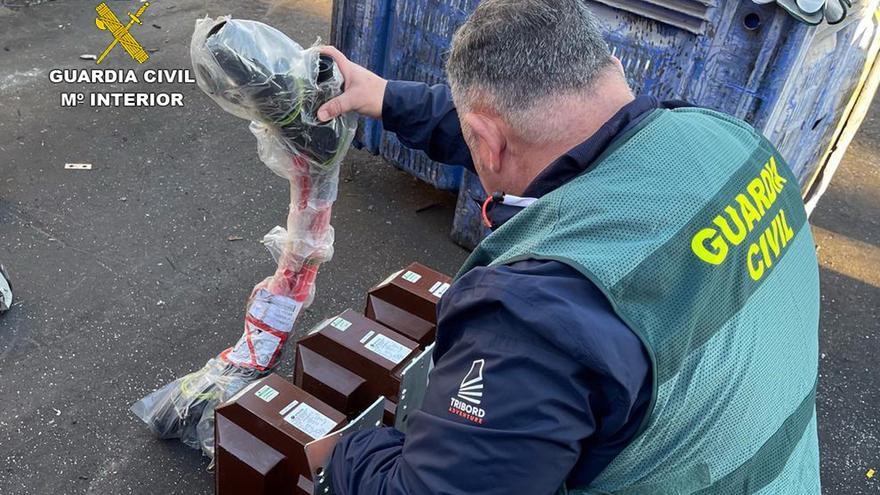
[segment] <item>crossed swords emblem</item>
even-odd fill
[[[135,23],[142,25],[140,18],[149,6],[149,2],[144,3],[135,14],[127,13],[131,20],[124,26],[106,3],[101,2],[96,8],[98,16],[95,21],[97,28],[101,30],[109,30],[115,39],[110,44],[98,58],[96,63],[100,64],[103,60],[117,44],[121,44],[123,48],[133,59],[142,64],[150,57],[143,48],[130,33],[129,30]]]

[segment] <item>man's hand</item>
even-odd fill
[[[339,96],[325,103],[318,111],[317,116],[320,121],[328,121],[344,113],[352,111],[373,118],[381,118],[385,89],[387,81],[363,67],[349,60],[344,54],[334,47],[330,46],[325,46],[320,48],[321,53],[333,58],[344,78],[344,92]]]

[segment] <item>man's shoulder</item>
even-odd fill
[[[638,359],[644,353],[641,341],[614,311],[609,301],[599,288],[577,270],[566,264],[550,260],[525,260],[505,265],[473,268],[454,283],[442,300],[439,317],[443,321],[455,321],[456,326],[466,325],[467,319],[491,310],[502,327],[497,330],[544,340],[574,357],[594,361],[598,356],[611,354],[624,358]]]
[[[531,303],[559,302],[566,303],[578,303],[579,307],[586,303],[597,303],[598,309],[613,311],[606,298],[594,284],[577,270],[569,265],[555,260],[541,260],[529,259],[501,265],[475,267],[460,277],[450,289],[455,298],[473,291],[477,292],[478,301],[484,298],[505,300],[509,298]]]

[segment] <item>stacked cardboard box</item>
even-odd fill
[[[452,282],[450,277],[418,263],[413,263],[404,269],[393,274],[368,292],[365,314],[368,318],[380,323],[417,342],[423,348],[435,341],[437,304]]]
[[[393,426],[404,372],[434,339],[436,326],[436,304],[452,282],[449,277],[417,263],[413,263],[371,289],[367,295],[366,316],[350,309],[326,321],[297,343],[293,384],[273,374],[250,386],[215,411],[217,495],[245,493],[254,494],[284,493],[311,494],[314,489],[316,460],[308,457],[306,445],[339,429],[364,411],[380,397],[385,397],[383,422]]]
[[[215,430],[216,494],[220,495],[293,493],[304,495],[312,493],[314,477],[305,449],[306,444],[327,435],[345,424],[345,415],[277,375],[272,374],[256,382],[216,409]]]
[[[294,379],[294,383],[332,405],[350,417],[357,415],[368,405],[381,395],[396,403],[400,385],[401,371],[420,351],[417,343],[352,310],[348,310],[328,321],[298,343]]]

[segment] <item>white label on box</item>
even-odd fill
[[[366,348],[372,351],[395,364],[399,364],[404,358],[410,354],[411,350],[398,342],[381,334],[376,334],[374,338],[365,344]]]
[[[337,317],[329,324],[340,331],[344,331],[348,329],[352,324],[352,323],[345,319],[341,317]]]
[[[299,401],[295,400],[294,400],[280,411],[279,410],[279,414],[283,416],[285,415],[298,404],[299,404]]]
[[[429,292],[436,297],[440,298],[443,296],[450,286],[450,284],[446,283],[436,282],[431,288]]]
[[[407,281],[412,283],[416,283],[417,281],[421,279],[421,275],[417,273],[411,271],[407,271],[403,274],[402,278]]]
[[[269,402],[279,395],[278,391],[268,385],[264,385],[254,394],[265,402]]]
[[[314,439],[322,438],[328,434],[337,424],[331,419],[305,403],[300,403],[288,414],[284,418],[285,421]]]

